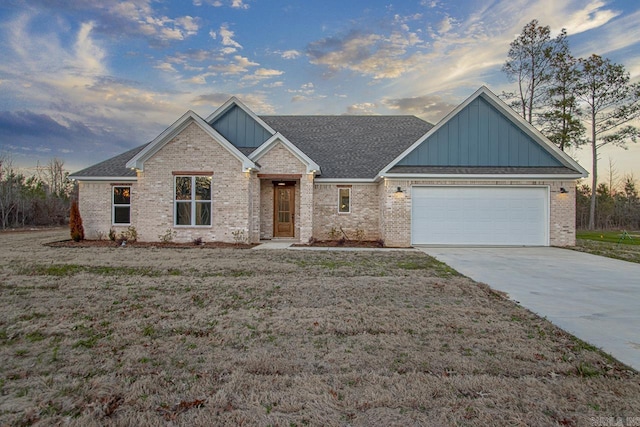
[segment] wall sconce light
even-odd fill
[[[563,187],[561,187],[560,190],[560,194],[566,194],[569,192]]]
[[[398,186],[396,191],[395,192],[396,194],[401,193],[403,193],[403,191],[400,186]]]

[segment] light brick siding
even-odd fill
[[[348,186],[351,190],[351,213],[338,213],[339,193],[339,188],[347,188],[343,185],[329,184],[314,184],[313,237],[318,240],[328,240],[330,229],[334,228],[338,230],[341,226],[350,238],[354,238],[356,229],[364,230],[364,239],[369,240],[376,240],[380,238],[380,218],[378,188],[378,184],[355,184]]]
[[[253,228],[250,223],[252,205],[250,201],[253,189],[250,185],[256,183],[249,174],[242,171],[242,163],[226,149],[207,134],[197,125],[192,123],[144,163],[144,170],[138,173],[137,197],[132,202],[132,208],[137,214],[136,226],[140,240],[149,241],[158,241],[160,236],[168,230],[174,230],[176,234],[175,241],[186,243],[200,237],[205,241],[234,241],[233,231],[244,230],[246,237]],[[212,227],[196,227],[174,226],[174,171],[205,172],[213,171],[212,188]]]
[[[500,181],[424,180],[385,180],[381,187],[381,230],[382,238],[387,246],[411,246],[411,185],[479,185],[483,186],[498,185],[549,186],[549,205],[550,213],[549,238],[551,246],[571,246],[575,244],[575,181],[546,181],[504,180]],[[567,190],[567,194],[559,193],[562,186]],[[395,193],[399,185],[404,193]]]
[[[112,189],[114,185],[131,187],[131,199],[132,207],[136,197],[135,192],[136,184],[119,181],[109,182],[81,181],[79,184],[79,207],[85,233],[85,238],[90,239],[107,238],[109,232],[112,227],[118,233],[126,230],[128,226],[112,226]],[[135,224],[134,212],[132,208],[131,215],[131,223]]]
[[[307,166],[281,143],[277,143],[256,161],[260,164],[259,174],[270,175],[301,175],[299,179],[282,178],[286,181],[295,181],[295,194],[294,237],[303,242],[307,242],[311,236],[312,226],[313,192],[313,178],[311,174],[307,174]],[[273,224],[274,196],[273,179],[261,179],[260,186],[260,239],[273,239]]]

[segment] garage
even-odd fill
[[[413,186],[412,191],[412,221],[411,226],[412,244],[439,245],[494,245],[517,246],[549,246],[549,187],[499,186]]]

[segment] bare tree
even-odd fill
[[[566,50],[566,33],[565,29],[555,38],[551,38],[550,26],[540,26],[538,21],[534,19],[523,28],[522,32],[510,45],[507,60],[501,69],[511,81],[516,82],[518,86],[516,100],[512,105],[517,106],[521,114],[528,122],[532,123],[536,115],[535,111],[543,102],[553,74],[551,69],[552,61],[556,52]]]
[[[590,130],[590,141],[592,153],[592,189],[596,189],[598,180],[597,166],[598,160],[598,150],[605,145],[612,144],[623,147],[629,141],[635,142],[640,134],[640,130],[629,123],[640,116],[640,85],[629,83],[630,78],[623,65],[611,63],[609,59],[606,59],[594,54],[588,58],[579,60],[581,68],[581,77],[577,93],[579,98],[585,105],[587,112],[585,119]],[[596,191],[592,191],[590,204],[588,229],[595,229],[595,214],[597,197]]]

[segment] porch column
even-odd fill
[[[313,228],[313,197],[314,173],[304,174],[300,179],[300,197],[299,216],[300,220],[299,229],[299,234],[300,242],[307,243],[312,236]]]

